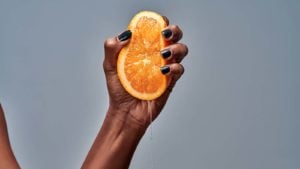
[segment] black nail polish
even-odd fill
[[[169,49],[165,49],[161,51],[161,54],[164,59],[166,59],[171,56],[171,51]]]
[[[162,31],[162,35],[167,39],[172,36],[172,31],[169,29],[164,30]]]
[[[160,69],[163,75],[164,74],[168,74],[166,73],[170,72],[170,67],[168,66],[164,66],[160,68]]]
[[[119,41],[124,41],[130,38],[132,34],[130,30],[127,30],[125,31],[118,36]]]

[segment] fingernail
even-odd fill
[[[161,54],[164,59],[166,59],[171,56],[171,51],[169,49],[165,49],[161,51]]]
[[[164,66],[160,68],[160,69],[163,75],[164,74],[168,74],[166,73],[170,72],[170,67],[168,66]]]
[[[119,41],[124,41],[130,38],[132,34],[130,30],[127,30],[125,31],[118,36]]]
[[[162,35],[167,39],[172,36],[172,31],[169,29],[164,30],[162,31]]]

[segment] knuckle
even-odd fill
[[[189,49],[187,45],[186,44],[182,44],[185,52],[184,53],[185,57],[189,52]]]
[[[181,28],[177,25],[174,25],[174,28],[179,35],[181,38],[182,36],[182,32]]]
[[[180,30],[179,26],[177,25],[172,25],[172,28],[177,31]]]
[[[102,64],[103,69],[104,71],[108,70],[108,64],[106,60],[104,60]]]
[[[173,77],[175,79],[173,79],[176,84],[176,82],[183,74],[184,72],[184,67],[180,64],[174,64]]]
[[[184,67],[180,64],[174,64],[173,67],[174,65],[173,70],[175,74],[183,74],[184,72]]]
[[[177,25],[172,25],[171,27],[173,34],[174,32],[173,41],[176,42],[182,38],[183,34],[179,26]]]
[[[114,47],[115,47],[116,43],[115,39],[111,38],[107,39],[106,39],[104,43],[104,47],[108,49],[110,49]]]
[[[107,74],[111,72],[114,72],[115,71],[115,67],[106,61],[104,61],[103,64],[103,69],[105,74]]]
[[[177,43],[179,44],[174,45],[173,50],[176,52],[174,52],[177,57],[177,55],[182,56],[186,56],[188,53],[188,49],[187,45],[186,45],[182,43]]]
[[[185,69],[183,65],[179,64],[180,66],[180,74],[183,74],[185,71]]]

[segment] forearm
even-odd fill
[[[8,136],[7,128],[3,110],[2,111],[1,103],[0,106],[0,168],[11,169],[16,169],[20,168],[16,160],[12,150],[10,144]]]
[[[132,157],[136,148],[146,129],[137,124],[131,118],[123,117],[117,117],[118,113],[117,110],[110,109],[107,113],[106,117],[100,131],[97,136],[95,141],[82,167],[82,168],[87,169],[93,168],[102,169],[127,169],[129,166]]]

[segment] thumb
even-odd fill
[[[104,43],[104,47],[105,55],[103,65],[104,70],[107,74],[107,72],[112,72],[116,73],[116,66],[118,55],[121,49],[127,44],[128,44],[129,40],[130,39],[132,34],[130,30],[128,30],[113,38],[106,39]]]

